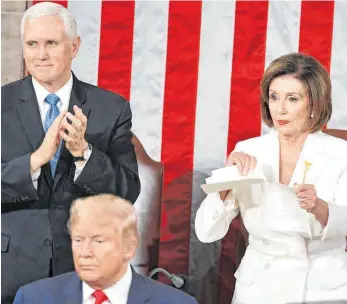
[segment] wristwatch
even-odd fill
[[[83,155],[81,156],[73,156],[74,162],[82,161],[87,160],[88,160],[90,156],[92,151],[92,147],[91,144],[88,144],[87,150],[86,148],[83,152]]]

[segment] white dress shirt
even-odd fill
[[[103,290],[103,291],[109,299],[105,301],[104,300],[103,304],[127,304],[128,296],[132,280],[132,271],[130,265],[128,265],[127,271],[121,279],[115,284]],[[92,288],[84,282],[83,282],[82,286],[83,290],[83,304],[95,304],[95,298],[91,295],[94,293],[95,289]]]
[[[42,86],[38,82],[33,76],[32,81],[35,92],[37,99],[42,125],[44,125],[45,118],[50,106],[49,104],[45,102],[45,98],[51,93]],[[60,100],[57,105],[60,112],[63,110],[68,110],[69,104],[73,83],[72,73],[67,83],[62,87],[54,94],[58,96]],[[74,178],[75,181],[81,173],[87,162],[91,154],[92,153],[88,153],[87,161],[80,165],[76,161],[75,164],[76,168]],[[38,183],[38,179],[41,173],[41,168],[40,168],[32,174],[32,179],[35,189],[37,189]]]

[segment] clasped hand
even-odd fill
[[[74,157],[83,155],[83,151],[87,149],[88,145],[85,139],[85,135],[87,124],[87,118],[82,111],[77,105],[73,107],[75,115],[71,114],[70,112],[66,113],[65,117],[62,121],[59,127],[59,135],[61,139],[65,140],[66,144],[66,147]],[[71,122],[71,125],[67,120],[68,118]]]
[[[66,147],[74,157],[81,156],[88,146],[88,144],[85,139],[85,135],[87,124],[87,118],[79,107],[75,105],[73,108],[75,115],[70,113],[65,110],[62,110],[59,116],[54,121],[47,131],[44,139],[41,145],[30,157],[30,169],[32,174],[53,158],[59,147],[60,141],[63,139],[66,143]],[[71,125],[67,120],[68,118],[71,122]]]
[[[319,203],[319,200],[317,196],[317,192],[313,184],[295,184],[294,186],[294,190],[296,194],[300,200],[300,207],[308,211],[309,212],[314,212],[316,207]]]

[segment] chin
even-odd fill
[[[46,72],[36,71],[30,74],[38,81],[44,83],[51,83],[52,79],[52,76]]]
[[[100,275],[99,275],[98,271],[94,270],[82,270],[80,269],[77,271],[78,275],[82,281],[84,281],[88,283],[90,282],[90,283],[98,281],[100,279]]]
[[[280,126],[276,128],[279,134],[284,135],[291,135],[295,133],[295,129],[294,131],[292,128],[285,126]]]

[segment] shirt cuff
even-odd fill
[[[37,190],[38,183],[38,179],[41,173],[41,168],[39,168],[39,169],[35,171],[35,172],[31,174],[32,181],[35,189]]]
[[[88,161],[92,153],[92,146],[90,145],[88,145],[88,149],[86,154],[85,156],[85,160],[82,164],[82,162],[75,162],[75,167],[76,167],[75,171],[74,180],[75,182],[79,176],[82,172]]]

